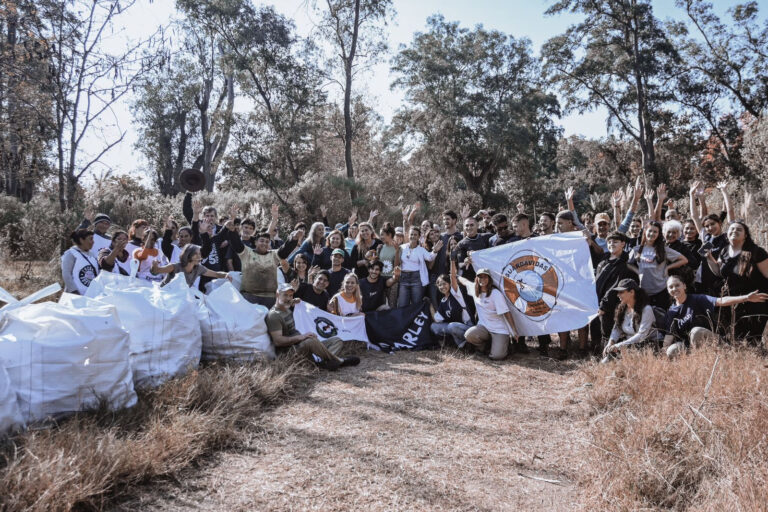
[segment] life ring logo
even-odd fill
[[[531,251],[521,251],[513,255],[501,272],[501,281],[500,285],[509,301],[521,312],[536,322],[548,317],[555,305],[562,286],[562,279],[559,271],[548,259]]]
[[[317,334],[323,338],[330,338],[335,336],[338,334],[338,330],[334,323],[330,320],[326,318],[322,317],[315,318],[316,330]]]

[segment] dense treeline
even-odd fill
[[[324,204],[345,212],[351,207],[391,207],[420,200],[425,209],[455,201],[502,209],[523,199],[533,207],[555,204],[565,186],[576,185],[578,198],[608,207],[606,193],[642,174],[648,184],[668,183],[673,193],[694,177],[712,183],[727,177],[752,185],[763,183],[768,158],[768,124],[762,120],[768,100],[768,23],[755,1],[734,5],[722,19],[709,1],[677,0],[677,20],[659,20],[649,0],[558,0],[543,14],[576,13],[582,20],[548,41],[537,53],[528,39],[433,16],[405,48],[389,51],[385,31],[396,15],[391,0],[334,0],[311,2],[319,25],[309,37],[301,37],[290,19],[252,0],[176,0],[177,20],[155,34],[115,52],[106,40],[136,0],[0,0],[0,193],[70,214],[88,205],[98,206],[93,185],[87,191],[80,182],[126,134],[105,129],[114,123],[112,106],[130,100],[134,124],[124,128],[140,135],[135,150],[145,157],[152,185],[137,195],[174,196],[180,192],[179,173],[188,166],[201,170],[208,179],[207,191],[247,190],[250,197],[279,202],[291,217],[311,217]],[[391,56],[392,87],[402,89],[406,99],[388,126],[365,94],[363,71],[371,65]],[[599,140],[562,136],[561,114],[605,108],[611,135]],[[18,218],[9,199],[1,199],[8,207],[0,222],[5,237]],[[138,173],[140,162],[130,162],[122,170]]]

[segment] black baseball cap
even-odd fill
[[[612,288],[616,291],[638,290],[640,287],[638,283],[633,279],[629,278],[625,278],[620,281],[616,287]]]

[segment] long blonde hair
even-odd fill
[[[331,303],[336,302],[333,305],[335,309],[335,314],[340,314],[341,312],[338,303],[339,300],[346,300],[340,297],[344,290],[345,285],[348,280],[354,278],[356,282],[356,287],[354,295],[358,311],[360,311],[362,307],[362,295],[360,289],[358,276],[353,272],[349,272],[351,273],[346,274],[342,281],[341,288],[337,294],[331,299]]]
[[[359,248],[362,248],[362,243],[361,228],[366,227],[371,231],[371,240],[370,244],[373,245],[375,240],[379,238],[373,226],[368,222],[363,222],[358,225],[358,231],[357,236],[355,241]],[[369,245],[366,249],[370,249]]]

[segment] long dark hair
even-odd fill
[[[634,289],[635,299],[635,303],[633,309],[635,313],[633,320],[634,329],[637,331],[644,307],[649,304],[648,294],[640,287]],[[615,325],[621,327],[625,317],[628,307],[626,303],[621,302],[618,306],[615,313]]]
[[[653,244],[656,254],[656,261],[660,264],[666,261],[665,241],[663,236],[662,225],[659,221],[651,220],[646,223],[642,233],[641,247],[646,245],[646,231],[649,226],[655,226],[658,230],[658,234],[656,239]]]

